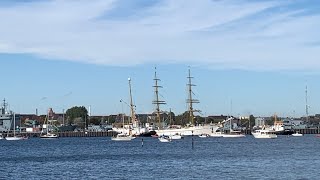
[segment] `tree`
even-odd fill
[[[84,125],[87,124],[88,120],[88,113],[87,109],[83,106],[75,106],[71,108],[66,111],[66,114],[68,121],[69,124],[72,124],[76,118],[81,118],[82,122]]]

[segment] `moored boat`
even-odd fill
[[[126,134],[117,134],[116,136],[112,137],[111,136],[111,140],[116,141],[131,141],[131,140],[136,138],[136,137]]]
[[[198,137],[203,138],[211,137],[207,134],[201,134],[199,135],[198,136]]]
[[[268,138],[272,139],[277,138],[277,135],[276,135],[274,130],[266,129],[258,129],[260,130],[255,130],[252,132],[251,133],[254,137],[255,138]]]
[[[158,138],[160,142],[171,142],[171,138],[169,136],[163,135]]]
[[[304,135],[302,134],[297,131],[293,134],[291,135],[295,137],[300,137]]]
[[[40,135],[40,138],[45,139],[54,139],[58,138],[58,135],[57,134],[49,133],[48,131],[48,133]]]

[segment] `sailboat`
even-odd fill
[[[46,132],[45,134],[41,134],[40,137],[42,139],[54,139],[58,138],[58,135],[53,133],[50,133],[49,130],[49,125],[48,120],[49,122],[48,118],[49,120],[49,111],[48,111],[45,123],[46,123]]]
[[[222,134],[222,137],[232,138],[236,138],[245,137],[245,135],[240,132],[242,131],[236,131],[232,129],[232,123],[233,117],[231,117],[226,120],[230,122],[229,131],[229,133],[226,133]]]
[[[15,117],[15,113],[13,113],[13,136],[12,137],[10,136],[5,137],[6,140],[23,140],[28,139],[26,137],[18,136],[16,136],[15,127],[16,129],[15,124],[16,118]]]
[[[132,130],[130,128],[132,127],[129,127],[129,133],[122,132],[113,137],[111,137],[111,140],[116,141],[129,141],[136,138],[137,137],[132,136]],[[134,107],[132,99],[131,86],[131,78],[128,78],[129,84],[130,101],[130,108],[131,116],[132,126],[135,127],[136,127],[137,123],[134,111]],[[124,114],[122,114],[123,128],[124,131]]]

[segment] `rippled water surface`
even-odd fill
[[[244,138],[209,138],[187,137],[182,140],[177,140],[170,143],[161,143],[155,138],[144,138],[142,148],[142,139],[138,138],[129,142],[111,142],[110,137],[88,138],[61,138],[52,140],[33,138],[23,141],[12,141],[0,140],[0,157],[1,168],[0,179],[271,179],[319,179],[320,155],[320,138],[316,138],[315,135],[307,135],[303,137],[293,137],[281,136],[276,139],[254,139],[251,135]],[[192,138],[195,143],[192,149]]]

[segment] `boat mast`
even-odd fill
[[[157,78],[156,66],[155,68],[154,78],[153,80],[155,81],[155,85],[153,86],[155,89],[155,100],[151,102],[153,103],[151,104],[155,104],[156,106],[156,120],[158,121],[159,125],[160,128],[161,126],[160,109],[160,105],[162,104],[166,104],[165,101],[161,100],[159,100],[159,88],[161,88],[163,87],[158,85],[158,81],[159,81],[161,80]]]
[[[199,110],[197,110],[193,109],[193,103],[199,103],[199,100],[195,99],[192,98],[192,94],[193,94],[192,90],[192,86],[197,86],[193,84],[192,85],[191,80],[194,77],[191,77],[190,67],[189,69],[188,72],[188,85],[187,83],[188,89],[188,96],[187,103],[189,107],[188,109],[189,113],[189,123],[190,121],[193,126],[194,124],[194,116],[193,112],[199,112]]]
[[[131,120],[133,127],[137,127],[137,120],[135,116],[135,109],[134,111],[135,104],[134,106],[133,101],[131,87],[131,78],[128,78],[129,86],[130,103],[130,112]]]
[[[13,119],[14,123],[13,132],[13,137],[15,137],[15,124],[16,118],[15,117],[15,113],[13,113]]]
[[[307,86],[306,84],[305,94],[306,108],[306,122],[309,123],[309,119],[308,114],[309,114],[308,109],[309,105],[308,107],[308,91]]]

